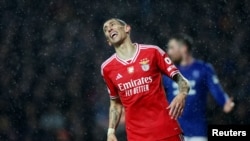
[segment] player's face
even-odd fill
[[[115,19],[111,19],[111,20],[106,21],[103,26],[103,29],[105,36],[106,37],[109,44],[110,45],[117,45],[122,43],[128,35],[129,31],[130,31],[130,27],[127,25],[123,25],[116,20]]]
[[[176,62],[180,62],[182,58],[181,47],[180,43],[178,43],[175,39],[171,39],[170,41],[169,39],[168,45],[167,52],[172,61]]]

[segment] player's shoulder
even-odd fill
[[[108,67],[112,62],[115,58],[115,54],[114,54],[107,59],[101,64],[101,74],[103,74],[104,69]]]
[[[162,54],[166,53],[159,47],[159,46],[151,44],[138,44],[138,45],[141,50],[153,51],[157,51],[161,53]]]
[[[195,65],[200,67],[201,68],[209,69],[213,69],[213,65],[210,63],[203,60],[197,59],[196,58]]]

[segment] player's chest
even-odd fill
[[[117,84],[122,83],[139,79],[143,81],[144,81],[144,77],[146,82],[147,80],[147,78],[152,76],[157,70],[156,62],[154,62],[154,58],[149,55],[150,56],[142,56],[137,58],[134,62],[126,63],[126,64],[122,62],[117,61],[116,65],[114,65],[112,70],[110,73],[110,78],[112,79],[113,83],[119,85]]]
[[[179,69],[182,74],[189,80],[191,81],[195,81],[197,83],[202,83],[202,80],[203,82],[206,76],[202,70],[198,68],[191,68],[186,70],[184,69]]]

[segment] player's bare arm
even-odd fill
[[[188,80],[182,75],[180,73],[176,73],[178,74],[174,75],[173,80],[177,83],[179,87],[178,86],[179,90],[179,93],[185,95],[185,97],[188,93],[190,88]]]
[[[110,102],[109,117],[109,127],[107,137],[108,135],[107,141],[117,141],[117,139],[115,135],[115,130],[118,125],[118,123],[119,123],[122,112],[122,106],[121,102],[119,98],[115,99],[111,99]]]
[[[178,85],[179,90],[179,94],[175,97],[171,103],[168,108],[170,109],[169,114],[170,114],[172,118],[176,119],[180,116],[181,116],[182,113],[185,105],[185,99],[188,93],[190,88],[188,80],[181,74],[180,73],[176,73],[178,74],[174,75],[173,79]]]
[[[109,123],[109,128],[114,128],[114,130],[117,126],[119,122],[121,116],[122,110],[122,106],[121,102],[119,98],[115,99],[111,99],[110,104],[110,109],[109,118],[110,116]]]

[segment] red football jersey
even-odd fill
[[[171,61],[165,52],[157,46],[140,44],[135,43],[137,48],[136,52],[134,56],[131,60],[123,60],[119,58],[116,54],[113,55],[102,64],[101,68],[101,72],[107,86],[109,94],[111,99],[120,98],[123,105],[125,109],[125,120],[127,137],[129,141],[153,141],[166,138],[175,135],[180,134],[182,131],[177,121],[169,116],[169,110],[165,108],[167,108],[169,104],[167,101],[165,91],[162,84],[162,73],[172,78],[176,73],[179,73],[179,71],[176,67]]]

